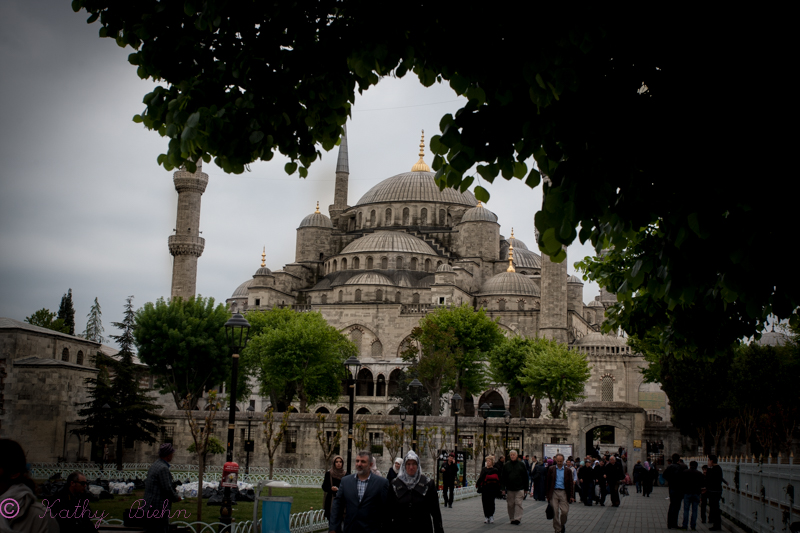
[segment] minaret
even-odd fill
[[[187,300],[195,295],[196,291],[197,267],[197,260],[203,251],[205,243],[204,238],[199,236],[199,228],[201,201],[201,197],[205,190],[208,182],[208,175],[202,172],[202,159],[197,164],[197,170],[194,174],[186,171],[184,167],[174,173],[173,180],[178,196],[177,222],[174,235],[169,236],[168,242],[170,253],[174,256],[171,295],[173,299],[177,297]]]
[[[567,325],[568,307],[568,300],[567,283],[568,279],[566,258],[559,263],[552,262],[548,254],[541,252],[541,290],[539,324],[539,335],[544,338],[554,340],[564,344],[568,343]],[[549,178],[545,178],[549,183]]]
[[[334,203],[329,206],[329,215],[334,226],[338,228],[338,218],[340,213],[349,207],[347,204],[349,173],[349,163],[347,141],[346,125],[344,125],[340,145],[337,162],[335,178],[335,182]]]

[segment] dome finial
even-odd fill
[[[477,207],[482,207],[482,204],[480,200],[478,200],[477,205]]]
[[[514,239],[514,230],[512,226],[511,235],[511,239]]]
[[[316,208],[315,213],[318,214],[320,213],[319,208],[319,201],[317,201],[316,204]]]
[[[509,246],[509,252],[508,257],[509,261],[509,265],[507,269],[507,272],[515,272],[515,269],[513,263],[513,246],[511,243]],[[512,230],[512,239],[513,237],[513,228]]]
[[[431,172],[431,168],[424,162],[424,130],[422,130],[422,134],[421,138],[420,145],[419,159],[417,163],[413,165],[411,171],[414,172]]]
[[[265,261],[265,245],[264,248],[262,250],[262,256],[261,267],[265,267],[266,266]]]

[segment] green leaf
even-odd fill
[[[526,185],[532,188],[537,187],[541,181],[541,175],[534,167],[531,171],[525,181]]]
[[[285,164],[285,172],[289,175],[293,174],[296,171],[297,167],[297,163],[293,162],[290,162]]]
[[[197,126],[199,122],[200,118],[200,113],[198,112],[194,112],[196,113],[191,114],[187,120],[186,125],[188,127],[193,128]]]
[[[261,131],[253,131],[249,137],[249,139],[250,143],[255,144],[260,142],[264,137],[264,133]]]
[[[540,73],[537,73],[535,77],[537,84],[543,89],[547,89],[547,88]]]
[[[688,224],[691,230],[700,237],[700,229],[699,224],[698,217],[697,213],[693,213],[688,216]]]
[[[82,1],[80,0],[73,0],[71,4],[73,11],[77,13],[81,8],[82,6]]]
[[[430,140],[430,149],[433,154],[438,155],[444,155],[449,151],[448,147],[442,144],[440,135],[434,135]]]
[[[468,86],[468,82],[466,78],[457,73],[451,77],[450,81],[450,85],[453,90],[459,95],[463,95],[466,90]]]
[[[460,193],[464,193],[474,181],[474,177],[470,176],[467,176],[467,177],[463,179],[459,188]]]
[[[92,13],[88,19],[87,18],[87,23],[90,24],[96,21],[99,17],[99,13]]]
[[[489,193],[486,189],[481,186],[476,186],[474,190],[474,195],[476,199],[484,203],[488,202],[490,197]]]
[[[527,165],[523,162],[516,162],[514,165],[514,172],[513,174],[515,178],[522,179],[527,172]]]
[[[137,114],[138,115],[134,115],[133,120],[133,122],[139,124],[143,122],[142,116]]]

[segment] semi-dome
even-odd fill
[[[515,295],[540,296],[540,292],[537,286],[527,277],[521,274],[514,272],[503,272],[488,279],[483,285],[479,294],[482,295]]]
[[[527,251],[528,249],[527,245],[522,241],[516,238],[515,238],[512,233],[512,237],[508,239],[509,244],[513,246],[516,253],[520,250],[524,250]]]
[[[570,283],[583,285],[584,284],[582,280],[576,276],[574,275],[570,275],[572,276],[569,276],[567,281],[568,285]]]
[[[524,249],[517,249],[515,244],[514,253],[514,263],[517,268],[528,268],[541,269],[541,257],[534,252]]]
[[[247,298],[248,294],[247,289],[255,280],[251,279],[244,282],[237,287],[230,298]]]
[[[365,272],[352,277],[344,284],[349,285],[389,285],[394,286],[395,284],[386,276],[377,272]]]
[[[404,232],[388,231],[378,231],[366,235],[347,245],[340,254],[378,252],[401,252],[432,255],[436,255],[436,252],[425,242],[418,238]]]
[[[461,222],[497,222],[498,219],[496,215],[478,203],[478,205],[467,210],[462,217]]]
[[[317,211],[305,217],[301,222],[299,228],[307,227],[312,227],[333,228],[333,225],[329,217]]]
[[[592,331],[576,340],[574,343],[575,346],[611,347],[627,347],[627,341],[623,338],[612,335],[605,335],[601,333]]]
[[[588,303],[588,307],[606,307],[598,300],[593,300]]]
[[[395,202],[426,202],[464,205],[469,206],[475,206],[478,202],[469,191],[461,193],[450,187],[440,191],[434,180],[435,173],[431,172],[418,171],[404,173],[393,176],[381,182],[373,187],[357,202],[356,206],[376,203]]]
[[[437,272],[453,272],[454,270],[452,266],[446,263],[444,263],[437,268]]]
[[[272,272],[268,267],[262,266],[255,272],[254,276],[267,275],[272,275]]]

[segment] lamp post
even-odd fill
[[[224,325],[227,340],[231,349],[232,355],[231,383],[228,428],[226,463],[233,463],[233,449],[235,434],[235,423],[239,356],[240,352],[244,349],[248,341],[250,324],[241,314],[235,313]],[[228,529],[231,525],[232,511],[232,505],[230,497],[230,487],[225,485],[223,501],[220,508],[220,520],[222,530]],[[225,473],[223,468],[223,485],[225,482]]]
[[[249,456],[251,451],[254,451],[253,441],[251,439],[251,422],[254,415],[255,410],[252,404],[246,409],[247,421],[248,425],[247,434],[247,441],[245,442],[246,458],[246,473],[249,482]]]
[[[106,450],[106,439],[102,439],[101,462],[101,470],[104,471],[104,467]],[[111,408],[109,404],[105,403],[101,408],[103,412],[104,418],[106,418]]]
[[[486,450],[487,444],[487,419],[489,412],[491,408],[491,403],[484,403],[479,407],[479,411],[484,420],[483,431],[483,463],[485,467]]]
[[[348,379],[349,399],[348,433],[347,456],[347,472],[348,476],[351,472],[353,433],[354,405],[355,389],[356,377],[361,366],[360,362],[354,355],[343,362],[349,373]]]
[[[416,377],[409,385],[412,394],[413,402],[413,412],[412,435],[412,442],[411,444],[412,450],[416,452],[417,444],[417,433],[416,429],[418,409],[419,397],[420,390],[423,385]]]
[[[458,393],[455,393],[451,399],[452,405],[452,409],[454,414],[455,420],[455,440],[454,445],[455,459],[455,463],[458,467],[458,415],[461,408],[463,399]]]
[[[404,443],[405,439],[404,428],[404,422],[408,414],[408,410],[404,407],[400,407],[399,412],[401,423],[401,457],[405,458],[404,457]]]
[[[521,430],[521,444],[520,457],[521,455],[524,459],[524,450],[525,446],[524,439],[524,434],[527,422],[527,420],[524,416],[519,419]]]
[[[508,454],[508,448],[509,428],[512,416],[509,410],[504,411],[504,418],[506,426],[505,444],[504,449],[504,454],[507,458]]]

